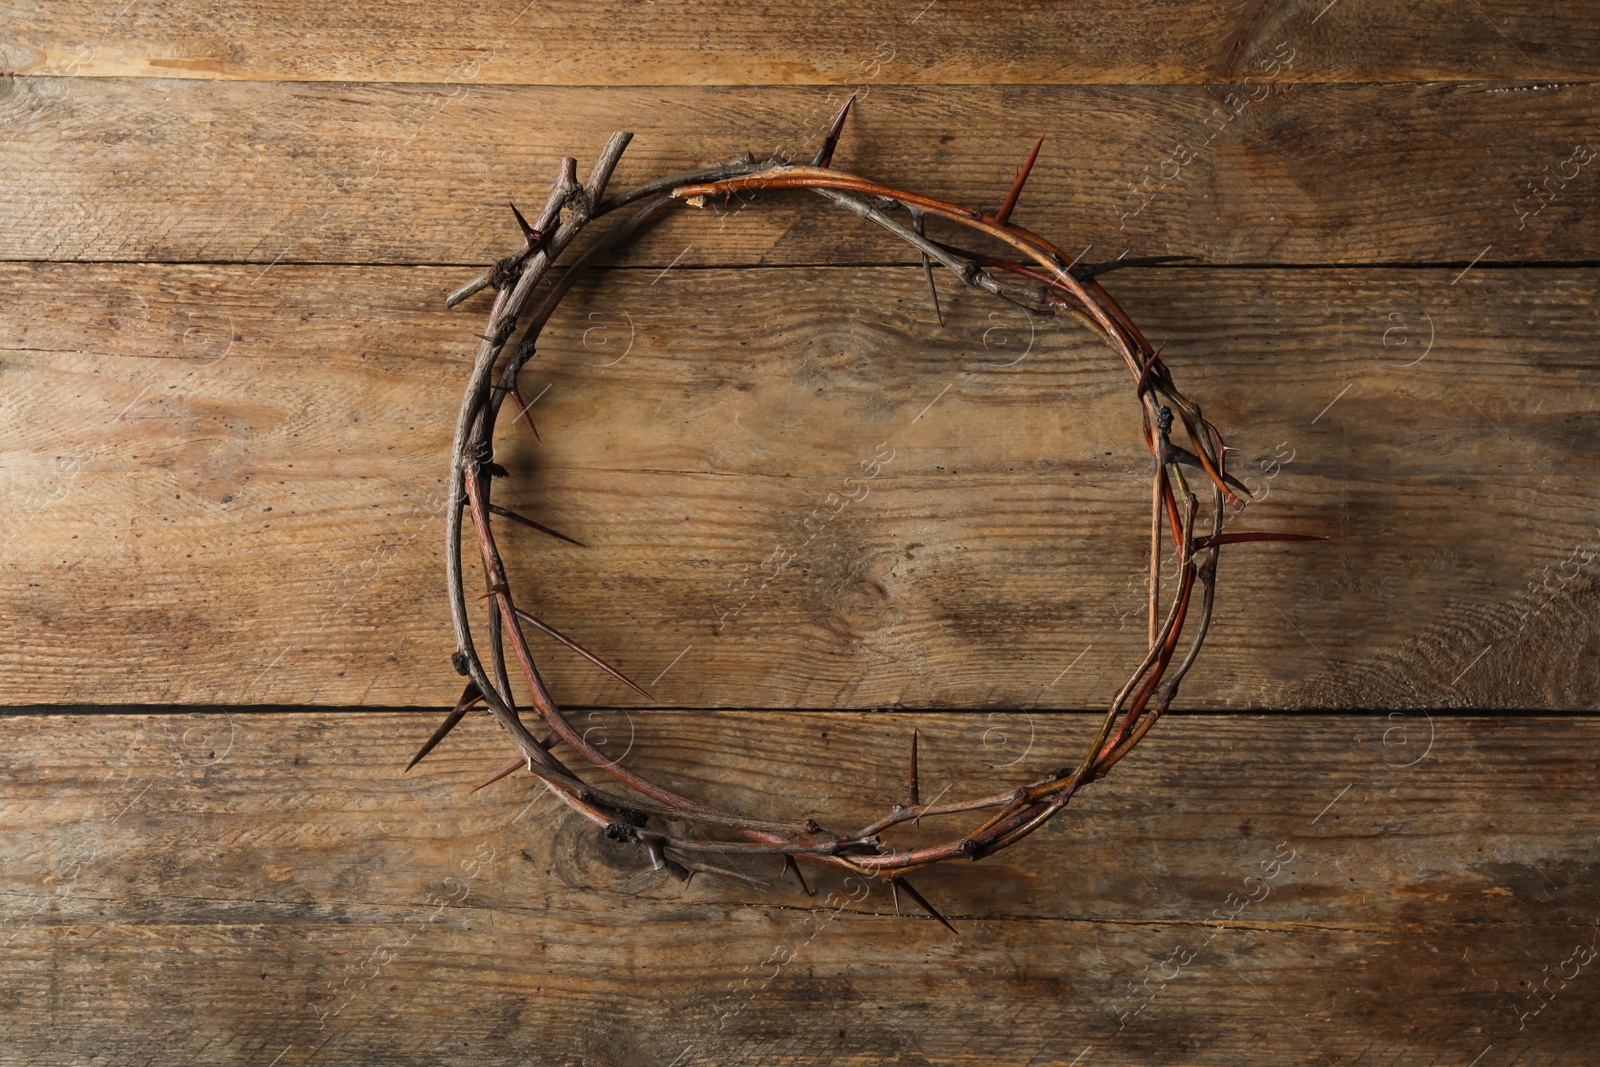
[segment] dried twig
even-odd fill
[[[779,856],[809,894],[795,860],[803,859],[889,880],[945,926],[948,922],[905,878],[931,862],[991,855],[1027,837],[1130,751],[1168,708],[1204,640],[1211,613],[1219,547],[1244,541],[1305,539],[1298,535],[1221,532],[1226,508],[1243,509],[1242,484],[1226,472],[1223,436],[1177,388],[1158,353],[1094,277],[1120,264],[1075,268],[1055,245],[1010,220],[1043,142],[1037,143],[997,211],[988,214],[833,170],[829,167],[849,108],[848,101],[809,167],[743,156],[726,164],[654,181],[606,200],[606,185],[631,135],[616,133],[582,185],[573,158],[562,159],[546,204],[532,224],[513,206],[524,245],[449,297],[451,307],[484,288],[496,293],[466,389],[452,453],[446,549],[449,597],[458,645],[454,665],[469,680],[461,702],[412,761],[420,760],[480,701],[511,734],[521,755],[488,782],[525,767],[563,801],[617,839],[639,843],[654,865],[686,879],[701,871],[751,881],[747,876],[694,859],[701,852]],[[502,516],[557,537],[573,539],[490,502],[493,480],[506,474],[493,460],[493,436],[501,403],[508,394],[531,427],[516,375],[534,353],[541,330],[585,265],[673,207],[740,195],[748,200],[790,189],[808,190],[885,229],[918,251],[932,288],[934,263],[951,271],[959,281],[1041,314],[1070,316],[1109,345],[1130,373],[1152,462],[1148,650],[1111,703],[1081,760],[995,795],[941,804],[922,802],[918,783],[916,734],[912,741],[907,801],[855,834],[835,834],[811,819],[802,824],[771,822],[705,805],[642,778],[603,755],[571,724],[551,698],[527,645],[521,624],[536,626],[643,694],[624,674],[515,605],[490,518]],[[484,569],[492,676],[483,663],[469,623],[461,555],[462,513],[469,514]],[[893,851],[881,835],[906,822],[980,814],[982,820],[938,844]],[[578,234],[602,216],[632,208],[625,221],[587,249],[533,304],[534,294]],[[924,222],[931,216],[1010,248],[1012,260],[929,239]],[[504,655],[507,639],[547,734],[535,737],[514,701]],[[1163,541],[1170,535],[1178,557],[1177,587],[1164,596],[1159,580]],[[572,769],[577,765],[620,782],[625,793],[606,793]],[[1182,467],[1203,475],[1207,507],[1189,487]],[[719,827],[722,837],[704,838],[687,828],[692,820]],[[1177,665],[1172,665],[1188,629],[1187,647]],[[1169,439],[1181,425],[1187,446]],[[522,338],[508,356],[507,345],[520,329]],[[903,209],[909,226],[892,216]]]

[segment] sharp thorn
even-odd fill
[[[1136,396],[1142,398],[1149,387],[1151,373],[1159,360],[1160,353],[1165,342],[1150,353],[1149,358],[1143,364],[1136,385]]]
[[[1074,277],[1081,281],[1086,281],[1103,274],[1126,267],[1136,267],[1157,266],[1174,262],[1198,260],[1199,257],[1188,255],[1164,255],[1158,256],[1127,258],[1077,266],[1071,272]]]
[[[524,401],[515,385],[509,389],[510,394],[515,401],[520,411],[521,417],[526,421],[533,433],[537,442],[542,443],[542,439],[536,426],[531,418],[528,406]]]
[[[487,779],[472,788],[470,792],[474,793],[504,778],[527,765],[528,761],[527,757],[519,757],[519,758]]]
[[[679,865],[691,873],[699,872],[728,878],[742,882],[754,888],[762,889],[770,888],[769,884],[738,871],[692,860],[687,857],[683,857],[676,861]]]
[[[497,514],[556,538],[580,547],[588,547],[584,543],[534,521],[503,507],[491,503],[487,508],[492,514]]]
[[[667,856],[663,853],[663,866],[672,876],[684,884],[685,889],[689,886],[696,872],[678,861]]]
[[[914,726],[910,760],[909,781],[909,806],[916,807],[921,805],[919,786],[918,755],[918,731]]]
[[[1180,463],[1199,469],[1204,469],[1201,460],[1193,453],[1169,441],[1168,446],[1172,459]],[[1253,495],[1246,485],[1229,473],[1223,472],[1224,479],[1230,486],[1247,494]]]
[[[936,317],[940,326],[944,327],[944,321],[935,283],[931,258],[924,252],[921,257],[926,280],[936,313]]]
[[[797,863],[792,855],[785,854],[784,859],[786,872],[792,873],[808,897],[815,895],[807,883]]]
[[[483,699],[473,684],[468,683],[458,704],[422,746],[403,771],[407,772],[429,754],[461,720],[470,708]]]
[[[909,881],[902,877],[896,880],[919,905],[953,934],[958,933],[951,923],[933,906],[927,900]]]
[[[591,662],[648,699],[655,701],[653,695],[635,683],[618,670],[564,634],[521,609],[514,609],[516,616],[564,644]]]
[[[921,258],[926,280],[939,324],[943,328],[944,322],[935,282],[931,257],[925,252],[921,252]],[[925,236],[924,214],[920,209],[911,208],[914,232],[919,236]]]
[[[541,233],[530,225],[514,203],[508,203],[523,234],[526,242],[530,245],[535,244],[541,239]]]
[[[832,125],[826,138],[813,159],[811,166],[818,168],[825,168],[829,167],[843,127],[846,117],[855,98],[856,94],[852,93],[838,114]]]
[[[899,903],[899,896],[898,889],[899,879],[890,879],[890,885],[893,904],[897,916],[901,915],[901,911]]]
[[[1004,203],[993,219],[997,225],[1005,225],[1019,198],[1025,183],[1034,165],[1045,137],[1041,136],[1023,167],[1018,171]]]

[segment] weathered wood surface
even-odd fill
[[[500,498],[588,544],[583,550],[516,528],[505,533],[517,583],[536,612],[615,660],[668,706],[1089,708],[1102,704],[1142,653],[1147,463],[1125,371],[1087,333],[944,288],[948,325],[936,326],[919,269],[610,270],[581,285],[523,376],[545,443],[507,422],[498,456],[515,474]],[[32,264],[0,266],[0,380],[4,387],[6,515],[0,597],[13,639],[0,648],[0,690],[17,703],[441,704],[458,695],[442,575],[442,486],[460,385],[482,305],[445,312],[439,297],[462,279],[462,269]],[[1452,285],[1453,271],[1145,270],[1106,279],[1238,451],[1233,461],[1263,498],[1228,527],[1325,533],[1328,544],[1228,548],[1212,636],[1184,691],[1185,707],[1596,706],[1597,430],[1592,411],[1595,270],[1504,271],[1477,267]],[[638,700],[602,674],[553,647],[543,651],[560,698],[579,705]]]
[[[1594,892],[1600,819],[1592,804],[1594,718],[1177,716],[1034,840],[980,863],[924,871],[917,881],[958,925],[955,938],[924,917],[895,918],[884,891],[818,874],[815,899],[781,884],[763,892],[704,877],[685,888],[515,777],[473,796],[466,787],[502,761],[507,741],[486,718],[474,717],[408,777],[398,771],[434,718],[390,713],[183,715],[24,715],[0,720],[0,995],[0,1063],[95,1062],[687,1064],[781,1063],[1090,1064],[1582,1064],[1600,996]],[[847,823],[898,798],[911,728],[920,730],[924,788],[965,792],[1055,763],[1092,728],[1089,716],[852,713],[610,712],[591,723],[625,764],[700,796]]]
[[[0,3],[0,667],[0,706],[41,705],[0,724],[0,1063],[1043,1064],[1588,1064],[1599,992],[1594,717],[1460,716],[1459,708],[1600,708],[1594,241],[1600,12],[1593,5],[1333,3],[687,4],[674,0],[572,4]],[[455,700],[440,551],[446,444],[483,303],[446,314],[439,298],[514,240],[505,202],[541,203],[560,155],[589,161],[613,129],[635,130],[617,186],[750,151],[809,155],[847,94],[858,94],[837,165],[933,194],[992,208],[1037,135],[1046,145],[1016,217],[1088,260],[1187,253],[1204,265],[1108,278],[1264,494],[1232,528],[1320,530],[1329,543],[1230,549],[1213,633],[1180,703],[1191,710],[1382,708],[1376,715],[1176,716],[1036,839],[983,863],[923,872],[917,883],[960,924],[960,938],[824,875],[817,898],[656,875],[517,777],[469,795],[508,755],[498,730],[476,715],[410,776],[397,773],[439,716],[392,710]],[[506,434],[507,500],[590,544],[505,534],[527,602],[653,687],[662,708],[618,711],[628,691],[556,649],[540,649],[557,695],[618,758],[693,795],[849,823],[899,800],[911,730],[920,730],[924,792],[971,790],[1061,764],[1092,726],[1072,709],[1100,706],[1140,652],[1144,470],[1125,374],[1089,339],[943,287],[949,326],[939,329],[904,247],[796,197],[667,221],[569,304],[525,379],[546,443]],[[850,475],[869,495],[833,511]]]
[[[878,86],[852,116],[835,164],[895,185],[973,205],[996,207],[1036,137],[1047,138],[1016,219],[1090,261],[1175,253],[1230,264],[1583,262],[1594,258],[1593,219],[1600,202],[1596,85],[1305,85],[1263,81],[1251,86],[976,86],[960,89],[958,114],[949,88]],[[576,155],[586,167],[614,129],[636,132],[613,183],[618,188],[752,152],[812,153],[846,95],[843,89],[582,88],[240,83],[54,77],[0,79],[0,258],[30,260],[227,261],[430,264],[490,262],[504,254],[513,229],[505,201],[542,202],[561,156]],[[906,262],[906,249],[874,228],[798,194],[720,218],[675,219],[641,241],[631,262],[660,266]]]
[[[196,7],[178,2],[13,2],[0,6],[9,37],[0,44],[0,61],[10,70],[67,72],[96,76],[576,85],[819,84],[894,82],[946,84],[1231,81],[1250,73],[1252,59],[1288,39],[1307,54],[1295,78],[1320,81],[1407,81],[1593,77],[1600,72],[1600,16],[1586,4],[1399,2],[1276,4],[1202,2],[984,3],[977,0],[909,0],[901,5],[805,1],[759,7],[733,2],[607,0],[574,6],[521,0],[463,6],[394,0],[351,6],[236,0]]]

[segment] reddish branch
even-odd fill
[[[616,133],[582,185],[573,158],[564,158],[545,206],[532,224],[513,206],[524,245],[449,297],[451,306],[486,288],[496,291],[458,419],[451,466],[446,552],[449,593],[458,649],[453,662],[468,681],[461,700],[411,763],[425,756],[480,702],[511,732],[520,757],[482,785],[525,767],[563,801],[617,839],[636,842],[656,865],[684,878],[706,871],[749,881],[748,876],[702,861],[704,854],[778,856],[806,889],[796,858],[884,878],[931,914],[945,921],[905,877],[922,866],[959,857],[978,859],[1010,846],[1033,832],[1137,745],[1168,707],[1200,649],[1210,620],[1219,547],[1245,541],[1305,539],[1296,535],[1221,532],[1225,508],[1242,509],[1221,434],[1177,388],[1159,355],[1087,268],[1074,267],[1054,244],[1009,220],[1043,142],[1041,137],[997,211],[984,213],[829,169],[849,106],[847,102],[810,166],[744,157],[694,173],[661,179],[606,199],[606,185],[631,135]],[[865,828],[843,834],[816,823],[773,822],[711,807],[646,780],[602,754],[566,718],[549,693],[523,631],[524,622],[564,644],[644,694],[618,670],[515,604],[492,524],[496,516],[571,541],[547,527],[490,502],[494,479],[506,474],[493,460],[494,431],[502,402],[511,395],[518,416],[534,426],[516,384],[519,371],[535,351],[541,331],[585,265],[669,209],[737,195],[749,199],[784,190],[808,190],[894,234],[919,252],[933,289],[932,264],[944,266],[961,281],[1040,314],[1069,316],[1103,339],[1122,360],[1132,379],[1152,464],[1148,650],[1111,702],[1081,760],[996,795],[940,804],[921,800],[914,732],[905,801]],[[470,515],[485,578],[487,667],[469,623],[462,556],[463,514]],[[882,836],[905,822],[960,816],[980,819],[939,844],[897,851]],[[999,243],[1015,258],[997,257],[925,236],[928,216]],[[549,271],[590,222],[624,209],[630,214],[552,280]],[[530,730],[514,697],[506,660],[508,641],[544,736]],[[1160,569],[1166,534],[1175,546],[1180,577],[1163,604]],[[1182,470],[1198,471],[1210,502],[1204,509]],[[688,828],[700,823],[717,829],[710,838]],[[610,778],[620,791],[607,791],[590,781]],[[1195,532],[1203,511],[1208,532]],[[1170,440],[1180,427],[1186,444]]]

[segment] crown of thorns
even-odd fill
[[[1037,143],[997,211],[974,210],[829,169],[849,107],[848,100],[809,166],[747,155],[702,170],[661,178],[608,198],[605,188],[632,134],[614,133],[583,184],[576,181],[576,159],[564,157],[544,208],[532,224],[512,205],[524,244],[446,299],[452,307],[485,288],[496,291],[457,422],[450,466],[446,540],[448,592],[457,646],[452,663],[468,679],[459,702],[406,768],[417,765],[475,706],[484,705],[511,736],[520,755],[476,789],[525,767],[562,801],[618,840],[638,844],[654,866],[688,881],[698,871],[752,882],[746,875],[705,862],[708,854],[777,856],[809,893],[797,859],[888,880],[897,904],[900,888],[946,927],[949,923],[906,879],[920,867],[954,858],[981,859],[1019,842],[1064,808],[1079,789],[1105,774],[1141,741],[1169,705],[1202,646],[1212,614],[1219,547],[1245,541],[1311,539],[1296,534],[1222,532],[1225,509],[1242,510],[1248,490],[1224,469],[1228,447],[1198,406],[1180,392],[1155,349],[1095,278],[1111,267],[1070,264],[1057,246],[1009,220],[1040,149]],[[962,283],[1040,315],[1065,314],[1100,338],[1122,359],[1131,377],[1152,462],[1147,648],[1125,683],[1118,689],[1081,759],[989,796],[942,803],[923,802],[918,786],[917,735],[913,730],[906,798],[867,826],[845,833],[816,821],[771,821],[711,806],[647,780],[598,751],[556,706],[535,663],[523,626],[543,632],[652,700],[649,693],[575,641],[516,605],[491,522],[496,516],[571,542],[567,536],[490,501],[494,479],[508,475],[493,459],[493,436],[501,406],[508,396],[537,438],[538,432],[517,387],[519,371],[534,354],[541,332],[586,265],[677,205],[704,206],[709,199],[739,195],[750,201],[778,190],[806,190],[888,231],[918,251],[937,310],[933,265],[950,270]],[[485,574],[487,666],[471,631],[462,560],[462,514],[470,515]],[[911,821],[963,818],[967,828],[938,844],[895,850],[883,835]],[[924,222],[930,216],[983,236],[1010,252],[998,257],[928,237]],[[551,269],[588,224],[619,211],[628,214],[551,279]],[[507,638],[544,729],[541,738],[525,723],[514,699],[506,658]],[[1163,598],[1161,573],[1164,539],[1172,538],[1179,576]],[[1210,499],[1203,509],[1184,469],[1193,470]],[[612,790],[579,776],[579,762]],[[690,824],[713,826],[717,836],[697,836]],[[1170,439],[1180,425],[1187,448]]]

